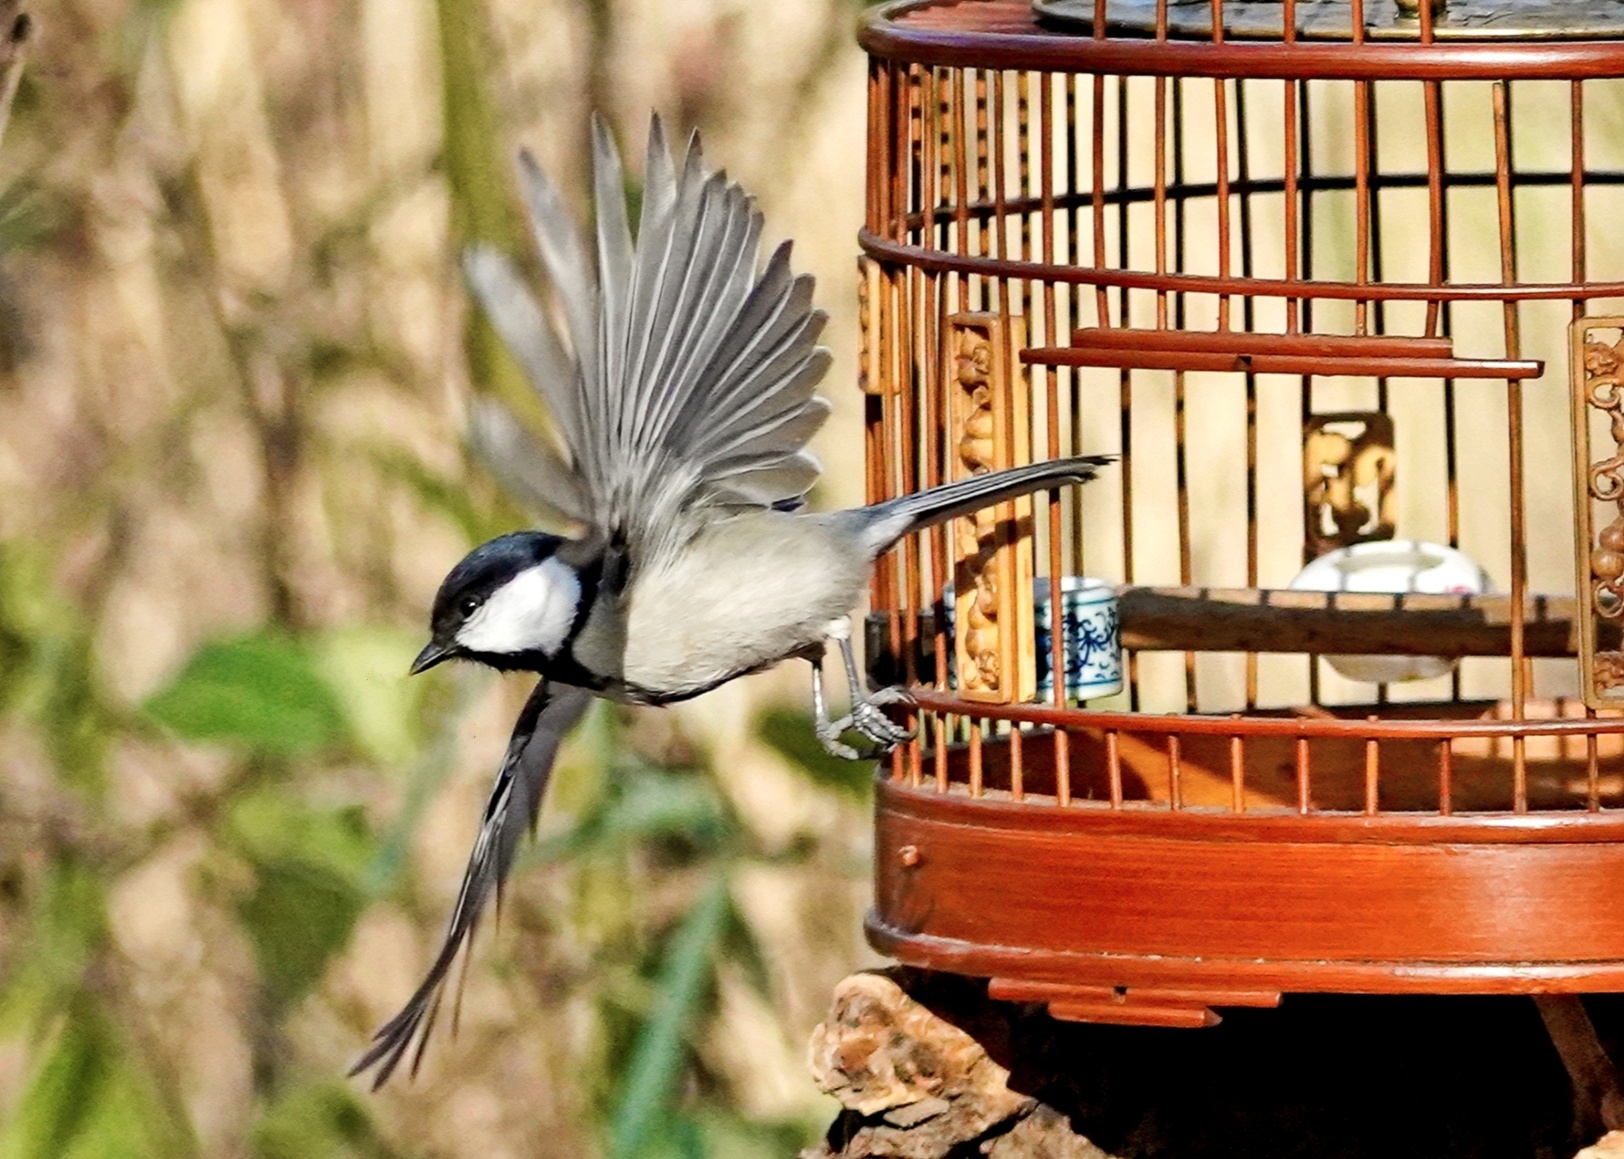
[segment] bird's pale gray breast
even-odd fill
[[[825,518],[754,510],[707,525],[679,552],[662,561],[654,561],[638,576],[629,597],[624,669],[626,683],[644,688],[668,690],[675,695],[713,686],[737,674],[758,669],[825,639],[830,622],[848,613],[861,598],[868,576],[868,559],[850,535]]]

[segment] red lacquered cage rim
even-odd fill
[[[1165,714],[1107,711],[1028,702],[1001,704],[965,700],[950,693],[928,688],[914,688],[909,691],[919,708],[943,714],[1066,728],[1165,735],[1256,736],[1314,739],[1401,740],[1447,740],[1471,738],[1566,737],[1624,733],[1624,716],[1511,720],[1495,718],[1461,719],[1395,719],[1376,717],[1355,718],[1232,714]]]
[[[890,61],[940,66],[1212,78],[1486,80],[1548,79],[1579,80],[1624,76],[1624,41],[1572,40],[1406,42],[1358,40],[1348,43],[1240,40],[1157,39],[1153,37],[1089,35],[1047,28],[1039,23],[1027,0],[900,0],[866,11],[860,19],[858,42],[871,56]],[[942,11],[953,11],[952,25],[932,19]]]

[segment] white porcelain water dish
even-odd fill
[[[1411,593],[1476,595],[1494,591],[1492,582],[1483,567],[1460,550],[1431,542],[1411,540],[1384,540],[1361,543],[1327,553],[1303,568],[1288,586],[1294,590],[1372,593]],[[1348,679],[1371,683],[1388,683],[1431,678],[1447,674],[1457,662],[1454,658],[1418,656],[1367,655],[1337,655],[1325,657],[1335,670]]]

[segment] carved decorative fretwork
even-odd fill
[[[886,393],[888,381],[895,381],[888,373],[887,346],[881,331],[882,321],[888,314],[881,307],[882,296],[887,288],[879,262],[865,255],[858,258],[858,303],[860,344],[858,379],[860,388],[864,393],[877,395]]]
[[[955,654],[959,694],[968,699],[1001,702],[1030,699],[1036,687],[1032,616],[1031,500],[1022,499],[955,520],[952,531],[955,566]],[[950,476],[960,478],[1030,462],[1030,431],[1025,390],[1020,388],[1018,353],[1024,337],[1022,318],[967,312],[948,318],[944,367],[951,436]]]
[[[1595,687],[1598,693],[1608,694],[1624,685],[1624,653],[1613,651],[1599,651],[1595,654],[1592,668]]]
[[[1381,412],[1344,412],[1308,416],[1304,430],[1305,561],[1356,543],[1392,538],[1396,530],[1396,461],[1393,417]]]
[[[1617,626],[1624,617],[1624,384],[1624,318],[1598,317],[1576,319],[1570,330],[1570,371],[1575,439],[1575,497],[1577,562],[1581,583],[1579,619],[1579,659],[1585,703],[1595,708],[1624,706],[1624,653],[1600,648],[1598,638],[1604,633],[1616,641]],[[1605,425],[1606,436],[1599,436],[1598,428]]]

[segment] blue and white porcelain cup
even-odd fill
[[[1080,702],[1117,693],[1123,686],[1118,606],[1115,586],[1103,579],[1066,575],[1062,580],[1061,592],[1067,701]],[[1050,582],[1045,576],[1033,580],[1033,609],[1036,697],[1040,701],[1053,701],[1053,692]],[[942,596],[950,641],[954,632],[955,592],[952,584],[947,585]],[[949,646],[950,679],[956,680],[955,653]]]
[[[1103,579],[1067,575],[1061,580],[1062,647],[1065,669],[1065,693],[1068,701],[1085,701],[1114,694],[1123,688],[1120,631],[1116,587]],[[1034,612],[1037,690],[1039,700],[1051,700],[1053,696],[1051,612],[1050,584],[1046,576],[1034,579]]]

